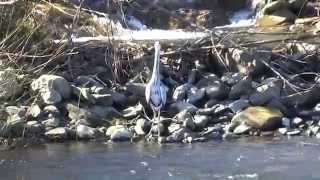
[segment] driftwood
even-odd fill
[[[153,43],[156,41],[160,41],[161,43],[165,43],[169,44],[174,43],[181,43],[190,42],[205,38],[210,37],[210,33],[202,32],[188,32],[173,30],[154,30],[136,31],[126,30],[118,35],[107,37],[108,36],[87,37],[73,38],[72,41],[75,44],[80,44],[78,45],[86,44],[90,43],[90,44],[94,43],[98,45],[101,44],[105,44],[110,42],[115,43],[140,43],[144,44]],[[63,44],[69,42],[68,38],[63,40],[54,40],[53,42],[56,44]]]
[[[317,43],[319,39],[319,35],[312,32],[286,32],[285,30],[276,32],[268,31],[269,30],[262,31],[255,27],[251,27],[251,30],[243,31],[243,28],[224,28],[218,27],[209,31],[197,32],[193,32],[174,30],[143,30],[137,31],[124,29],[120,31],[117,35],[109,36],[85,37],[72,38],[72,42],[76,45],[89,45],[97,46],[109,43],[122,43],[132,45],[132,43],[143,44],[151,44],[157,41],[159,41],[164,44],[173,45],[179,45],[187,43],[193,44],[192,43],[200,41],[207,42],[211,44],[221,45],[225,47],[243,47],[262,46],[264,45],[269,46],[281,42],[286,42],[302,40],[305,42]],[[69,39],[53,40],[54,44],[64,44],[70,41]],[[214,39],[211,39],[213,35]],[[212,49],[212,46],[208,47]],[[208,46],[206,45],[201,47]]]
[[[19,1],[20,0],[8,0],[10,1],[5,1],[1,2],[0,0],[0,6],[5,5],[11,5]]]

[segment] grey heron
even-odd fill
[[[151,107],[153,111],[153,115],[152,126],[157,120],[158,124],[158,137],[160,137],[160,124],[159,126],[160,120],[160,113],[161,109],[166,103],[166,89],[164,85],[162,83],[160,79],[160,74],[159,70],[160,64],[160,52],[161,46],[160,44],[157,40],[154,45],[155,50],[155,54],[153,68],[152,75],[149,81],[146,86],[145,93],[146,100],[148,104],[150,104]],[[149,134],[151,134],[151,129]]]

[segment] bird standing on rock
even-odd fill
[[[159,126],[160,120],[160,113],[161,109],[166,103],[166,89],[163,83],[161,82],[160,77],[159,66],[160,68],[160,51],[161,47],[159,42],[157,40],[154,45],[155,50],[155,54],[153,68],[151,79],[149,81],[146,86],[145,93],[146,100],[148,104],[150,104],[151,107],[153,111],[153,116],[152,125],[157,122],[158,124],[158,137],[160,137],[160,124]],[[151,129],[149,134],[150,135],[152,130]]]

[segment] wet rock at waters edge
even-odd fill
[[[124,107],[128,105],[129,104],[128,99],[125,94],[112,90],[111,89],[110,93],[114,104],[118,106]]]
[[[172,98],[175,101],[180,101],[184,100],[187,96],[187,93],[190,87],[190,85],[188,84],[185,84],[181,85],[175,88]]]
[[[299,117],[295,117],[294,119],[293,117],[292,123],[294,127],[298,127],[304,123],[304,120],[303,119]]]
[[[44,126],[37,121],[28,121],[26,124],[26,132],[28,133],[35,134],[39,134],[43,132],[44,132],[45,129]]]
[[[175,115],[175,119],[179,122],[183,122],[188,118],[192,118],[192,116],[191,112],[187,109],[185,110],[184,110]]]
[[[232,99],[238,99],[242,96],[244,95],[248,95],[253,92],[252,82],[249,80],[240,80],[239,82],[232,86],[232,87],[229,94],[229,98]]]
[[[56,91],[52,90],[45,90],[41,92],[41,96],[44,103],[47,104],[56,104],[62,101],[61,95]]]
[[[188,110],[190,112],[195,112],[199,109],[197,107],[187,102],[181,101],[177,101],[179,102],[173,102],[175,103],[171,104],[168,110],[169,110],[169,114],[173,115],[173,116],[178,113],[184,110]]]
[[[21,136],[23,132],[24,126],[27,121],[26,120],[26,115],[28,108],[29,107],[23,106],[18,107],[16,106],[7,106],[5,110],[8,115],[7,117],[6,124],[7,129],[9,129],[11,134],[11,136]]]
[[[229,92],[229,88],[222,82],[215,82],[217,83],[212,83],[209,85],[205,87],[205,92],[208,98],[209,97],[211,99],[224,99],[228,96]]]
[[[183,127],[184,127],[192,131],[193,131],[197,128],[196,127],[193,116],[188,116],[190,117],[185,117],[187,118],[183,120]]]
[[[75,96],[79,99],[79,97],[81,101],[84,101],[92,104],[96,104],[97,103],[96,100],[91,91],[90,88],[82,87],[78,87],[74,85],[71,85],[72,93]]]
[[[228,105],[228,109],[229,107],[233,113],[236,113],[241,111],[250,106],[250,105],[248,100],[240,99],[241,100],[237,100],[232,102]]]
[[[266,107],[257,106],[253,106],[248,108],[243,111],[242,111],[235,115],[232,119],[232,123],[239,124],[245,123],[245,124],[254,128],[255,129],[264,130],[268,131],[269,130],[273,130],[277,128],[281,125],[281,118],[283,117],[282,113],[278,110]]]
[[[21,117],[25,116],[29,108],[28,106],[8,106],[6,107],[5,108],[5,112],[8,116],[12,116],[16,115],[20,117]]]
[[[230,111],[228,107],[225,105],[221,104],[217,104],[215,105],[210,108],[206,108],[198,109],[198,111],[196,113],[199,115],[214,115],[218,116]]]
[[[188,102],[192,104],[196,104],[200,101],[205,97],[205,92],[206,92],[204,88],[199,89],[195,87],[193,87],[188,91],[188,95],[187,102]]]
[[[245,123],[241,123],[241,124],[234,128],[233,133],[236,134],[245,134],[249,132],[249,131],[253,128]]]
[[[47,119],[42,121],[42,122],[40,123],[44,125],[46,129],[51,129],[59,127],[60,123],[60,119],[55,117],[54,117]]]
[[[265,105],[272,100],[279,99],[280,99],[280,95],[282,87],[282,83],[279,79],[275,78],[270,78],[265,80],[256,88],[256,92],[250,95],[249,99],[251,104],[254,105],[258,106]]]
[[[57,127],[59,128],[55,128],[50,130],[46,132],[45,131],[45,135],[48,139],[53,140],[64,140],[68,138],[68,129],[65,127]]]
[[[121,113],[116,110],[115,108],[108,106],[103,106],[96,105],[92,106],[89,106],[89,109],[90,111],[93,115],[93,117],[97,117],[98,119],[102,119],[113,120],[114,118],[118,118],[122,117]]]
[[[183,125],[179,123],[180,124],[176,123],[171,123],[169,127],[168,128],[169,134],[171,134],[180,129],[183,128]]]
[[[169,127],[172,121],[172,120],[173,119],[169,118],[160,117],[160,123],[155,124],[152,128],[153,129],[151,129],[153,133],[157,134],[158,132],[158,127],[160,130],[160,136],[163,136],[164,137],[169,135]]]
[[[268,102],[266,106],[269,107],[280,110],[284,115],[287,115],[291,117],[288,108],[278,99],[273,99],[269,102]]]
[[[140,100],[144,100],[145,98],[145,90],[146,84],[140,83],[127,83],[125,87],[125,91],[126,90],[132,94],[136,95]]]
[[[169,134],[169,127],[172,121],[170,118],[168,118],[160,117],[160,123],[154,123],[150,130],[152,134],[158,134],[158,130],[160,130],[160,136],[168,136]]]
[[[182,142],[184,140],[185,136],[185,134],[186,130],[183,128],[181,128],[175,131],[170,135],[166,138],[166,141],[171,143],[178,142]]]
[[[96,104],[102,105],[105,106],[112,106],[113,104],[113,99],[111,94],[92,94],[92,96],[95,100]]]
[[[200,89],[201,88],[203,88],[213,84],[213,85],[217,83],[220,83],[220,80],[215,74],[211,73],[206,73],[208,74],[204,74],[201,78],[196,84],[196,87]]]
[[[137,135],[144,135],[148,133],[150,131],[151,127],[151,122],[143,118],[139,118],[141,119],[138,119],[134,128],[135,131]]]
[[[66,80],[62,77],[54,75],[42,75],[31,83],[31,89],[34,91],[40,92],[40,94],[45,104],[55,104],[61,102],[62,99],[67,99],[70,97],[71,93],[71,88],[68,81]]]
[[[207,116],[203,115],[195,115],[194,118],[195,130],[200,131],[202,131],[207,125],[210,120],[211,119]]]
[[[48,105],[44,107],[42,113],[43,111],[44,116],[49,117],[60,117],[61,115],[61,114],[58,108],[54,105]]]
[[[295,136],[300,134],[301,132],[301,130],[297,129],[292,129],[294,130],[289,130],[285,133],[290,136]]]
[[[23,92],[23,88],[22,87],[23,83],[19,81],[23,81],[19,75],[18,74],[17,70],[11,69],[10,68],[0,71],[0,82],[1,86],[0,91],[0,99],[6,100],[12,98],[16,97],[22,93]]]
[[[231,86],[235,85],[236,84],[242,80],[244,76],[244,74],[239,73],[227,72],[226,74],[225,72],[221,78],[221,81]]]
[[[138,104],[134,106],[129,107],[125,109],[121,112],[123,116],[124,117],[130,119],[131,119],[138,116],[138,115],[143,113],[143,108],[142,104],[138,103],[140,104]]]
[[[40,117],[42,113],[42,111],[39,105],[35,104],[32,104],[27,111],[26,117],[31,116],[31,118],[35,118],[36,119]]]
[[[320,127],[316,125],[313,125],[311,126],[307,129],[311,131],[311,135],[315,135],[319,132],[320,128]]]
[[[119,118],[122,117],[121,113],[112,107],[95,105],[85,106],[86,105],[79,107],[75,104],[77,103],[66,103],[64,106],[68,113],[68,117],[74,122],[79,121],[80,124],[86,125],[91,127],[95,127],[99,125],[104,125],[102,124],[108,123],[115,118]]]
[[[288,128],[284,127],[285,128],[280,128],[278,129],[279,133],[283,134],[284,135],[288,132]]]
[[[211,108],[219,103],[220,102],[216,99],[211,99],[205,103],[204,108]]]
[[[106,136],[111,138],[110,139],[110,140],[115,141],[126,141],[131,139],[133,135],[129,130],[129,129],[122,125],[114,125],[116,126],[112,126],[107,129]]]
[[[78,138],[83,139],[94,139],[102,136],[102,134],[98,129],[87,126],[80,124],[78,126],[77,124],[76,130],[76,134]]]

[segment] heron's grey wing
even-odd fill
[[[165,85],[163,83],[160,88],[160,92],[163,106],[165,106],[167,97],[166,93],[167,95],[167,89]]]
[[[145,94],[146,101],[149,105],[151,94],[151,85],[149,84],[146,85]]]

